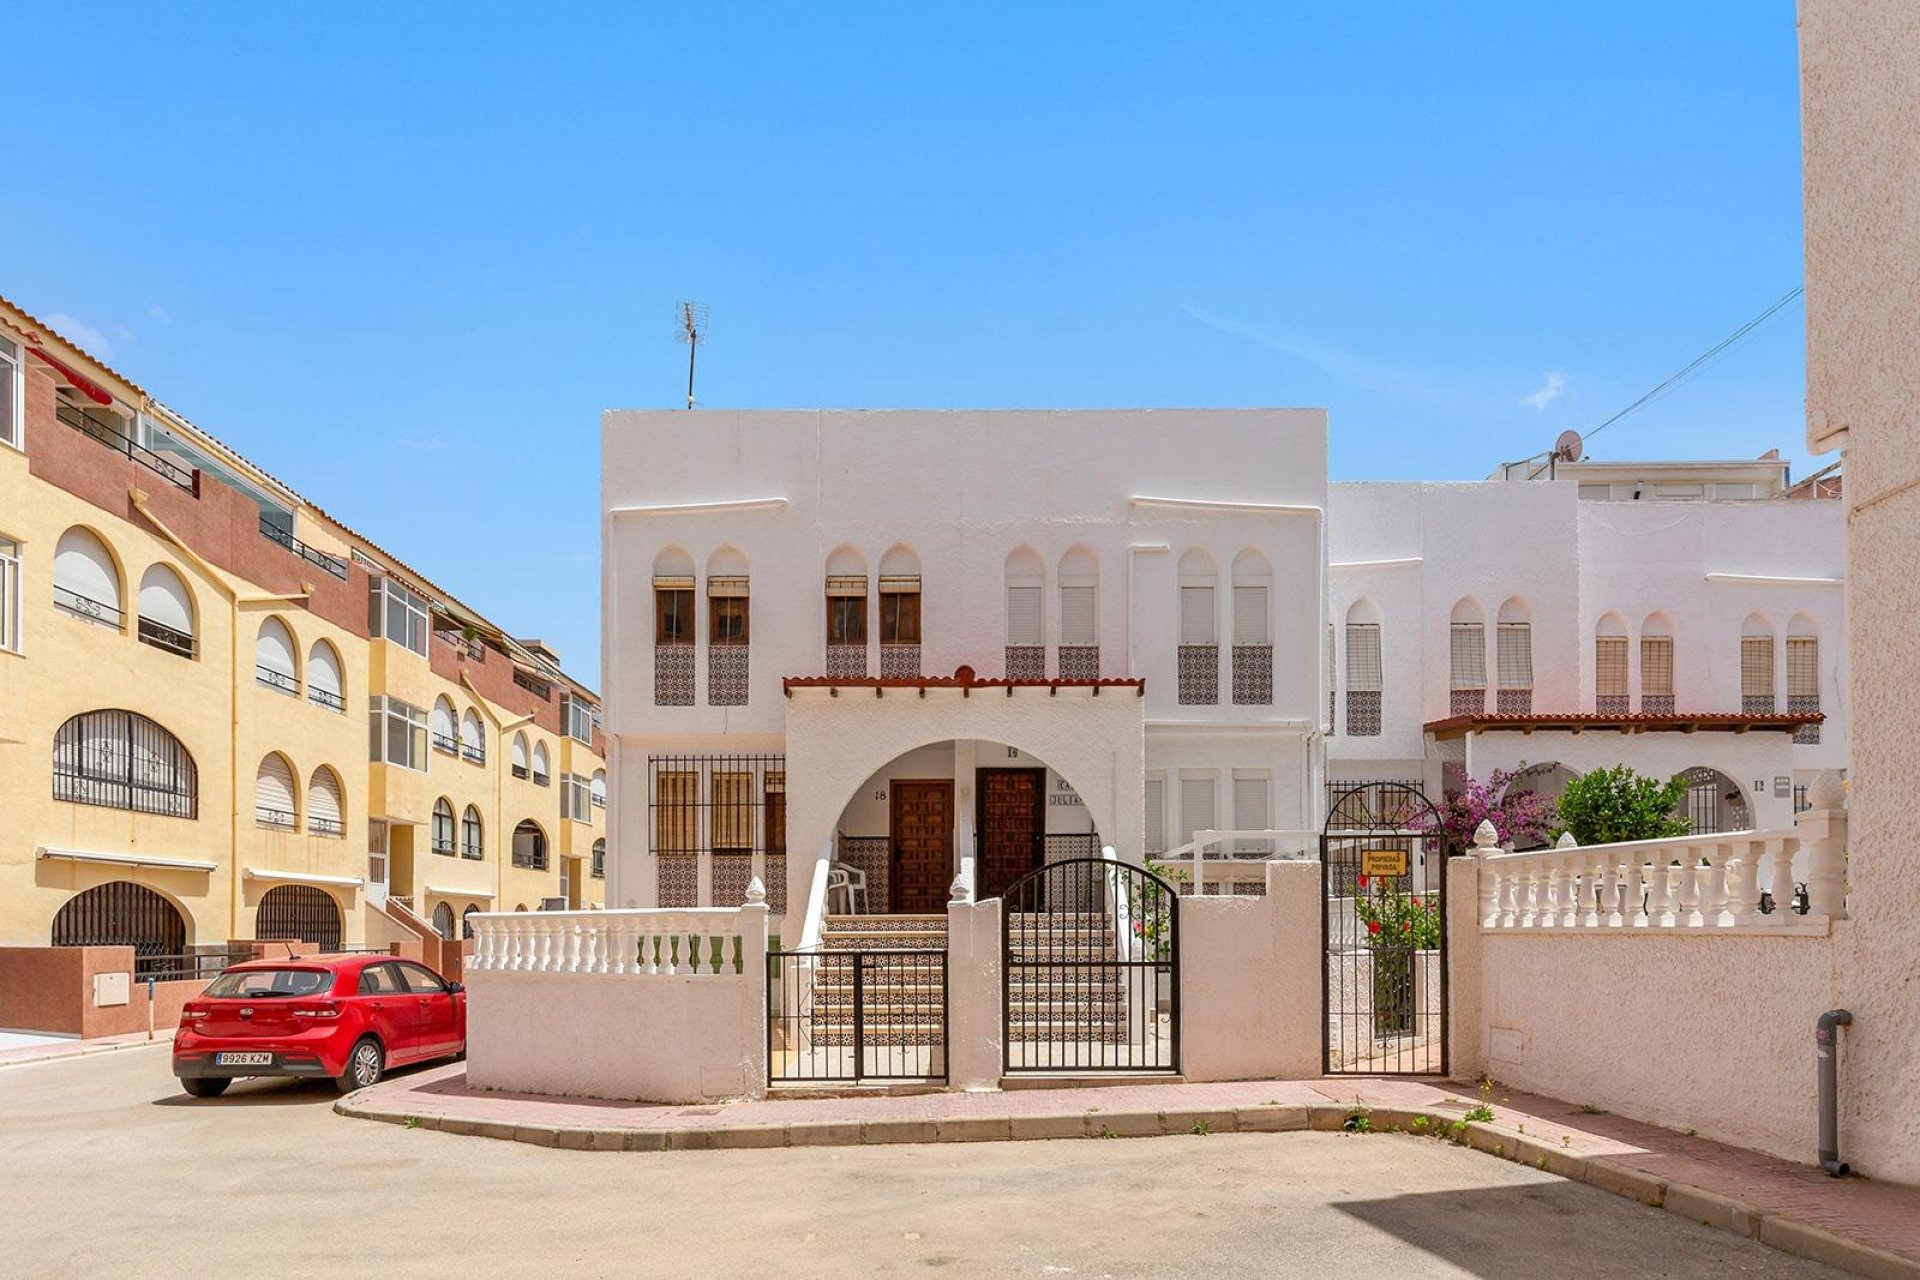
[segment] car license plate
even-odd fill
[[[262,1052],[223,1052],[215,1054],[215,1064],[221,1066],[260,1066],[271,1065],[273,1058],[272,1053]]]

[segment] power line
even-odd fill
[[[1589,440],[1607,427],[1635,412],[1659,396],[1682,382],[1741,340],[1805,292],[1803,285],[1795,287],[1760,313],[1746,322],[1717,344],[1700,355],[1629,405],[1582,436],[1583,441]]]

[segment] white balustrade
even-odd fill
[[[473,914],[467,918],[473,929],[474,949],[465,966],[469,971],[561,974],[616,979],[668,976],[710,978],[734,978],[765,954],[767,910],[760,881],[753,880],[746,904],[738,908],[625,910]]]
[[[1828,773],[1808,788],[1813,808],[1798,815],[1794,829],[1770,832],[1737,832],[1576,848],[1566,836],[1556,848],[1520,853],[1502,853],[1490,823],[1475,832],[1473,852],[1480,864],[1478,903],[1482,928],[1489,931],[1582,929],[1706,931],[1729,928],[1824,932],[1830,921],[1845,917],[1845,792],[1837,776]],[[1803,853],[1807,909],[1805,914],[1795,911],[1795,857]]]

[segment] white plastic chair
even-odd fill
[[[868,900],[865,873],[842,863],[830,863],[827,893],[828,906],[831,911],[836,893],[840,895],[846,914],[864,914]]]

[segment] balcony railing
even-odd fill
[[[485,764],[486,754],[484,744],[463,742],[461,748],[461,754],[465,760],[478,764]]]
[[[274,829],[291,830],[297,829],[296,816],[292,811],[273,807],[256,805],[255,814],[257,825]]]
[[[91,598],[57,584],[53,587],[53,597],[55,606],[73,615],[118,629],[123,626],[124,614],[120,608]]]
[[[316,687],[310,684],[308,690],[308,697],[311,702],[335,712],[344,712],[344,701],[341,695],[332,691]]]
[[[341,820],[321,817],[315,817],[310,815],[307,822],[307,827],[310,834],[332,837],[340,837],[344,835],[344,826]]]
[[[544,680],[516,668],[513,674],[513,680],[516,685],[533,693],[542,700],[550,700],[552,693],[551,685]]]
[[[431,741],[435,750],[451,755],[458,755],[460,751],[460,745],[457,739],[449,735],[433,731],[431,735]]]
[[[64,405],[56,408],[56,417],[62,422],[146,468],[187,492],[197,493],[196,472],[178,465],[144,447],[117,431],[90,418],[79,409]]]
[[[348,580],[348,567],[346,562],[309,546],[275,524],[263,512],[259,521],[259,530],[263,536],[295,554],[305,561],[325,571],[339,580],[344,581]]]
[[[483,846],[476,842],[466,842],[462,844],[461,857],[471,860],[482,860],[484,856]]]
[[[261,685],[289,695],[298,695],[298,680],[291,674],[256,664],[256,682]]]
[[[454,855],[456,851],[455,842],[451,837],[434,836],[431,841],[432,853],[449,856]]]
[[[510,770],[513,777],[519,780],[526,780],[530,776],[528,767],[523,764],[513,764]]]
[[[143,643],[184,658],[194,658],[196,650],[194,637],[141,616],[137,624],[138,639]]]
[[[531,776],[533,782],[538,786],[545,787],[550,785],[550,778],[549,774],[537,771],[534,771]]]

